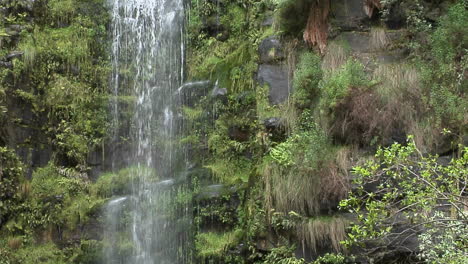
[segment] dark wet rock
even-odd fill
[[[216,15],[211,15],[213,16],[208,17],[203,20],[202,31],[206,33],[210,36],[215,38],[220,41],[224,41],[228,39],[229,37],[229,31],[227,27],[220,22],[220,18]]]
[[[285,58],[285,55],[283,46],[281,42],[277,36],[272,36],[265,39],[260,43],[259,48],[260,59],[261,63],[270,63],[279,61]]]
[[[213,184],[215,185],[211,185],[203,187],[202,187],[199,193],[196,197],[197,200],[203,200],[216,198],[220,198],[223,196],[234,194],[237,191],[236,188],[220,184]]]
[[[446,156],[442,156],[437,159],[437,163],[440,165],[444,166],[448,166],[453,158],[452,156],[448,155]]]
[[[12,62],[0,61],[0,68],[12,68],[13,66]]]
[[[274,20],[273,16],[269,16],[267,17],[263,20],[262,25],[264,27],[269,27],[273,25]]]
[[[184,84],[176,90],[176,95],[180,96],[185,103],[193,103],[194,99],[204,96],[206,96],[212,88],[213,86],[212,82],[207,80],[203,80],[205,81],[199,81],[189,82]]]
[[[212,97],[216,99],[225,98],[226,98],[228,92],[226,88],[220,88],[216,87],[212,90],[211,95]]]
[[[269,86],[269,99],[270,103],[275,104],[279,104],[285,101],[289,96],[291,91],[288,71],[286,66],[282,65],[277,65],[263,64],[259,66],[257,77],[257,80],[260,85],[265,85],[265,84]]]
[[[11,60],[13,59],[22,57],[24,54],[24,52],[18,51],[14,51],[10,53],[5,57],[7,60]]]
[[[377,62],[377,63],[388,64],[398,63],[401,62],[409,56],[409,50],[407,49],[398,49],[396,50],[379,53],[376,58]]]
[[[344,31],[357,30],[362,30],[364,27],[364,21],[368,20],[368,17],[364,11],[363,4],[363,0],[335,0],[337,1],[331,1],[332,24],[337,27]]]
[[[228,135],[230,139],[235,140],[240,142],[244,142],[249,140],[250,134],[249,136],[249,132],[247,129],[237,126],[232,126],[228,128]]]
[[[398,1],[393,4],[392,5],[389,9],[390,10],[387,16],[385,17],[384,22],[388,29],[398,29],[406,27],[407,20],[407,16],[405,12],[404,4]]]
[[[265,119],[263,123],[266,129],[269,130],[276,130],[281,128],[282,124],[281,119],[277,117],[273,117],[271,118]]]
[[[373,51],[370,44],[370,34],[367,32],[358,32],[352,31],[354,32],[344,32],[339,35],[338,38],[339,39],[345,42],[349,47],[353,53],[368,53]]]

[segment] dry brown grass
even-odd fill
[[[384,28],[378,27],[373,27],[372,29],[371,27],[371,32],[370,45],[372,50],[377,51],[385,49],[389,44],[389,40],[386,34],[386,32]]]
[[[368,145],[372,142],[377,143],[392,136],[400,136],[409,133],[411,127],[414,127],[420,118],[424,110],[422,100],[421,102],[422,95],[418,73],[415,69],[406,65],[381,65],[375,70],[373,78],[377,83],[374,87],[368,88],[353,88],[348,97],[337,105],[334,114],[335,114],[330,131],[334,138],[341,142],[363,145],[364,146]]]
[[[265,194],[264,198],[266,211],[269,212],[273,209],[278,212],[286,213],[293,211],[302,215],[311,216],[317,215],[322,211],[332,212],[337,206],[340,200],[345,198],[350,188],[348,172],[352,168],[351,158],[351,150],[348,148],[341,148],[334,153],[334,159],[322,163],[318,169],[304,168],[291,168],[285,169],[273,163],[265,163],[262,169],[262,173],[265,184]]]
[[[7,243],[9,248],[13,250],[16,250],[22,247],[23,241],[21,237],[14,237],[9,239],[8,239]]]
[[[348,58],[348,55],[346,51],[343,47],[343,46],[338,43],[334,42],[331,42],[326,49],[326,50],[322,63],[322,68],[327,72],[332,72],[338,69],[343,65],[345,64]]]
[[[289,100],[283,104],[279,106],[280,114],[280,118],[284,127],[285,128],[288,135],[292,134],[297,126],[297,124],[299,116],[296,108],[293,101]]]
[[[273,208],[277,211],[287,213],[291,211],[294,211],[303,215],[316,215],[320,210],[319,194],[320,190],[320,180],[316,172],[312,171],[290,170],[286,170],[274,164],[266,164],[263,170],[263,174],[265,181],[265,193],[266,209],[269,213]]]
[[[31,192],[31,183],[28,181],[23,183],[20,186],[20,193],[23,198],[25,198],[29,197],[29,196]]]
[[[330,10],[330,0],[318,0],[313,2],[310,9],[307,23],[306,28],[304,32],[303,37],[306,42],[311,45],[318,46],[321,53],[324,53],[325,49],[327,45],[328,31],[328,17]]]
[[[348,224],[346,220],[342,218],[338,217],[325,217],[323,218],[311,219],[302,223],[298,224],[296,230],[297,237],[302,241],[303,246],[303,250],[305,250],[305,246],[312,249],[316,253],[319,248],[323,248],[329,246],[331,246],[335,252],[343,252],[344,248],[340,241],[346,240],[346,228]]]

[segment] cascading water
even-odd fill
[[[133,179],[131,188],[132,192],[129,196],[117,198],[107,204],[107,217],[104,259],[105,264],[124,263],[145,264],[186,263],[189,257],[184,247],[188,239],[187,231],[180,211],[189,212],[187,208],[180,210],[173,203],[176,191],[180,189],[175,180],[177,175],[184,166],[184,151],[177,147],[177,135],[180,134],[181,126],[176,113],[178,102],[175,92],[182,82],[183,76],[183,34],[184,12],[183,0],[109,0],[112,12],[112,56],[113,68],[112,83],[115,95],[112,106],[115,130],[120,130],[126,120],[121,120],[119,97],[134,98],[135,102],[133,117],[128,129],[131,144],[130,151],[114,154],[115,164],[128,164],[132,167],[128,170]],[[114,132],[114,143],[119,140],[119,132]]]

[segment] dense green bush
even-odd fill
[[[384,251],[388,250],[388,246],[395,248],[405,247],[405,241],[410,237],[418,238],[420,245],[419,257],[433,263],[466,263],[466,257],[462,251],[466,248],[468,228],[467,224],[466,199],[464,195],[464,191],[468,183],[468,148],[460,146],[462,150],[459,156],[452,159],[448,165],[439,164],[437,156],[423,156],[410,136],[407,145],[396,144],[378,150],[374,160],[369,160],[365,165],[354,167],[355,178],[354,183],[357,188],[351,192],[349,198],[342,201],[339,206],[357,215],[357,219],[351,227],[348,240],[344,243],[348,246],[358,246],[362,249],[359,254],[366,259],[378,259],[375,248]],[[397,218],[400,222],[399,226],[404,226],[403,232],[393,224]],[[376,187],[369,189],[370,184]]]
[[[357,88],[364,87],[369,84],[369,82],[364,71],[364,66],[356,60],[352,59],[348,59],[346,63],[337,70],[331,72],[320,82],[319,87],[321,92],[320,105],[321,109],[327,113],[332,110],[339,102],[347,96],[352,88]]]
[[[23,165],[13,151],[4,147],[0,147],[0,230],[4,224],[11,216],[14,212],[17,206],[21,201],[21,196],[20,191],[21,187],[21,183],[24,182],[24,170]]]
[[[312,106],[312,103],[317,101],[320,93],[319,84],[322,78],[321,59],[319,56],[311,52],[306,51],[301,54],[299,58],[299,61],[294,72],[293,86],[294,92],[294,101],[299,108],[306,108]]]
[[[132,185],[137,184],[139,179],[138,176],[143,174],[148,180],[152,180],[156,181],[158,178],[154,170],[147,168],[130,167],[122,169],[117,172],[113,173],[109,172],[101,175],[97,181],[92,187],[93,194],[103,197],[109,198],[115,195],[126,195],[131,193],[132,189]]]
[[[4,69],[0,75],[0,94],[7,91],[16,100],[24,103],[33,110],[33,114],[43,123],[37,125],[49,138],[61,158],[71,165],[84,164],[88,151],[102,143],[107,131],[107,99],[108,76],[111,69],[108,65],[107,38],[106,26],[109,17],[103,0],[77,0],[57,1],[23,1],[28,5],[33,5],[33,9],[24,7],[22,1],[10,1],[0,4],[8,8],[9,16],[0,18],[0,27],[19,24],[22,30],[18,37],[4,36],[9,42],[1,47],[1,54],[5,55],[13,51],[22,51],[23,55],[12,60],[13,67]],[[0,95],[0,121],[3,113],[10,111],[3,104]]]
[[[430,37],[429,47],[428,51],[431,55],[430,61],[423,63],[423,75],[429,95],[429,105],[433,108],[438,123],[448,126],[456,126],[461,122],[466,122],[466,115],[468,108],[468,102],[466,95],[468,84],[466,76],[468,69],[468,56],[466,52],[468,45],[468,29],[466,26],[468,22],[468,5],[466,1],[460,1],[449,9],[447,15],[442,18],[438,27]]]

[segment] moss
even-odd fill
[[[40,263],[49,264],[65,264],[67,263],[65,254],[55,245],[51,243],[40,245],[34,246],[30,246],[24,247],[13,253],[13,258],[17,260],[16,264],[17,263],[30,264]]]
[[[207,233],[202,233],[198,234],[196,238],[195,247],[197,251],[197,255],[202,258],[206,258],[223,259],[224,255],[230,248],[234,246],[239,242],[240,231],[238,230],[222,233],[209,232]]]
[[[151,169],[147,168],[129,167],[130,168],[125,168],[115,173],[106,173],[100,176],[96,183],[93,185],[92,190],[93,193],[101,197],[110,197],[114,195],[125,195],[131,193],[131,188],[132,184],[135,184],[138,179],[138,175],[147,175],[148,179],[156,180],[158,179],[156,173]]]

